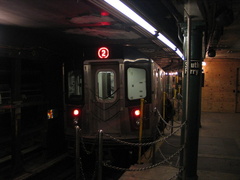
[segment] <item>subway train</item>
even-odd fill
[[[65,120],[65,132],[68,142],[72,141],[74,144],[75,132],[75,127],[79,126],[81,130],[81,136],[85,143],[95,143],[100,129],[103,133],[103,140],[104,144],[116,145],[117,143],[110,138],[111,137],[128,142],[139,142],[139,136],[141,136],[141,142],[148,142],[154,140],[159,133],[164,130],[164,125],[160,117],[164,110],[163,106],[164,102],[165,80],[166,78],[164,70],[152,60],[132,47],[124,46],[126,47],[112,47],[90,48],[84,50],[84,56],[83,60],[76,60],[73,62],[66,62],[64,70],[65,80],[65,107],[66,111]]]

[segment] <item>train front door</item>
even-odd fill
[[[89,123],[89,129],[90,133],[94,133],[101,129],[102,130],[107,133],[120,133],[121,123],[120,125],[121,117],[122,102],[121,99],[123,92],[121,88],[122,87],[121,82],[122,82],[121,77],[121,72],[120,67],[123,67],[119,61],[120,60],[108,60],[110,61],[95,60],[91,61],[89,60],[84,63],[85,94],[86,94],[85,98],[86,112],[86,117]]]

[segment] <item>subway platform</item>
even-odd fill
[[[240,113],[214,113],[202,112],[201,117],[201,127],[199,130],[198,164],[198,172],[197,170],[198,180],[240,180]],[[131,166],[131,169],[141,169],[138,171],[127,171],[121,176],[120,180],[163,180],[176,179],[179,172],[179,156],[169,160],[168,159],[176,150],[180,142],[180,132],[178,131],[177,133],[169,138],[156,148],[155,156],[153,156],[151,152],[147,152],[142,158],[141,163]],[[160,162],[165,159],[166,159],[165,163],[152,168],[147,168],[152,166],[152,159],[156,163]],[[165,136],[167,136],[170,132],[166,132]]]

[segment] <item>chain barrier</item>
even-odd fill
[[[182,120],[182,116],[181,115],[183,106],[182,101],[183,97],[179,92],[177,97],[178,98],[174,100],[177,100],[177,109],[176,107],[177,111],[177,120],[180,121]]]
[[[165,139],[164,142],[165,142],[170,146],[174,147],[175,148],[179,148],[179,146],[174,145],[170,143]]]
[[[159,162],[150,166],[142,168],[132,168],[134,169],[125,168],[117,167],[109,164],[105,162],[103,162],[103,165],[106,167],[111,168],[116,170],[125,171],[142,171],[154,168],[163,164],[170,160],[178,154],[184,149],[184,146],[182,146],[182,147],[178,149],[175,153],[170,156],[162,161]]]
[[[173,128],[178,128],[182,126],[183,125],[175,126],[174,126],[165,121],[165,120],[162,116],[158,110],[157,111],[159,118],[160,116],[160,120],[162,120],[166,125],[167,126]]]
[[[93,174],[91,180],[94,180],[96,176],[96,175],[98,164],[97,160],[95,164],[95,170],[94,168]]]
[[[179,176],[184,170],[184,168],[180,168],[182,169],[178,169],[180,170],[173,176],[169,179],[167,180],[176,180]]]
[[[177,124],[181,124],[181,121],[173,120],[173,122]]]
[[[97,141],[98,140],[97,135],[95,139],[96,139],[95,143],[92,146],[91,151],[88,151],[85,145],[81,131],[80,127],[78,130],[78,131],[81,141],[82,147],[84,151],[87,155],[91,155],[94,152],[95,148],[93,147],[96,147]],[[82,160],[81,156],[80,156],[78,161],[81,174],[83,180],[87,179],[86,178],[85,174],[84,173],[83,167]],[[96,175],[98,162],[96,162],[94,171],[93,172],[91,180],[94,180]]]
[[[178,93],[178,96],[181,98],[179,99],[183,99],[183,98],[182,94]]]
[[[179,166],[175,165],[173,165],[171,161],[170,163],[169,161],[166,157],[162,152],[160,148],[158,150],[160,154],[163,158],[165,161],[166,162],[171,166],[177,168],[179,168]]]
[[[186,122],[185,122],[180,125],[182,126],[180,126],[176,129],[170,134],[166,136],[163,137],[163,138],[156,140],[152,142],[144,143],[133,143],[121,140],[114,137],[109,134],[103,132],[103,136],[104,135],[108,137],[114,141],[119,143],[122,144],[132,146],[148,146],[159,143],[160,142],[166,141],[164,140],[167,139],[171,136],[176,133],[184,126]]]
[[[96,136],[98,135],[96,135],[94,144],[92,145],[91,150],[89,150],[87,149],[84,141],[83,138],[81,131],[81,129],[79,129],[79,133],[81,140],[82,147],[84,151],[87,155],[89,155],[93,153],[97,144],[98,137]]]
[[[82,160],[80,156],[79,158],[79,162],[78,160],[79,164],[81,175],[83,179],[84,180],[86,179],[85,176],[83,169],[82,162]]]
[[[176,165],[179,163],[176,163],[175,167],[170,161],[171,159],[177,155],[184,149],[184,145],[179,147],[172,145],[174,147],[179,148],[176,152],[167,158],[163,155],[160,149],[159,150],[163,158],[163,161],[159,162],[147,167],[141,168],[137,168],[131,169],[127,168],[123,168],[115,166],[112,165],[105,162],[103,162],[103,165],[106,167],[111,168],[116,170],[125,171],[142,171],[154,168],[161,165],[165,163],[167,163],[173,167],[178,168],[179,168],[179,172],[168,180],[172,180],[178,177],[179,175],[183,170],[183,168]],[[147,146],[151,145],[164,141],[168,143],[170,146],[170,144],[167,140],[168,138],[179,131],[186,123],[187,122],[183,122],[180,126],[173,126],[171,127],[176,128],[173,132],[166,136],[162,136],[159,130],[158,131],[162,138],[159,139],[155,141],[146,143],[133,143],[124,141],[116,138],[110,135],[111,134],[104,133],[102,134],[113,140],[116,142],[126,145],[135,146]],[[165,122],[168,126],[169,125],[162,117],[158,111],[161,120],[164,120],[164,124]]]
[[[148,160],[150,160],[154,152],[153,153],[154,149],[152,146],[150,152],[148,156],[148,158],[144,152],[143,157]]]
[[[85,176],[83,168],[81,156],[79,159],[79,163],[80,167],[79,165],[80,169],[82,178],[82,180],[86,180],[86,176]],[[95,168],[93,172],[91,180],[94,180],[96,176],[97,168],[97,166],[98,162],[95,163]]]
[[[154,168],[161,165],[165,163],[172,164],[168,161],[170,160],[181,152],[184,148],[184,146],[181,146],[176,152],[167,158],[164,155],[164,160],[160,162],[154,164],[150,166],[142,168],[136,168],[132,169],[126,168],[117,167],[109,164],[105,162],[102,162],[105,167],[111,168],[116,170],[125,171],[142,171]],[[105,135],[113,140],[117,142],[122,143],[126,145],[137,146],[141,145],[142,146],[147,146],[152,145],[156,143],[161,142],[164,140],[165,140],[173,134],[175,134],[178,130],[179,132],[179,128],[172,133],[167,136],[162,138],[162,139],[147,143],[132,143],[120,140],[106,133],[103,133],[103,135]],[[80,132],[80,134],[83,146],[84,151],[88,154],[89,154],[93,153],[94,149],[95,148],[92,148],[91,152],[87,150],[82,137]],[[84,180],[86,179],[85,176],[82,166],[81,157],[79,160],[81,172],[83,179]],[[92,180],[94,179],[96,175],[97,167],[98,162],[96,162],[96,165],[93,173]],[[172,179],[173,179],[178,176],[181,172],[179,171],[176,175],[171,178]],[[180,128],[184,126],[185,124],[184,122]],[[95,147],[96,144],[95,143],[92,147]],[[81,128],[79,131],[81,132]],[[97,141],[97,137],[96,135],[96,139]]]
[[[178,157],[178,159],[175,165],[171,163],[173,163],[174,162],[170,162],[168,161],[163,153],[160,148],[158,150],[160,154],[163,158],[164,159],[165,159],[167,163],[171,166],[177,168],[181,168],[177,165],[179,165],[179,158],[181,157]],[[161,119],[166,125],[171,127],[173,130],[173,128],[177,128],[180,126],[175,126],[171,125],[165,121],[159,112],[158,112]],[[173,147],[175,148],[179,148],[179,146],[174,145],[170,143],[169,143],[167,139],[164,139],[164,140],[168,145]],[[179,171],[176,175],[169,179],[176,179],[174,178],[178,177],[181,172],[181,170],[179,170]],[[181,124],[181,122],[177,122],[177,124]],[[175,122],[176,124],[176,121],[172,121]],[[162,136],[162,134],[159,135]],[[186,123],[185,121],[184,124]]]
[[[177,126],[174,126],[166,122],[163,118],[159,111],[157,109],[157,113],[159,118],[158,122],[162,121],[168,126],[175,129],[172,132],[165,136],[164,137],[158,128],[157,126],[156,128],[157,130],[161,137],[161,138],[151,142],[141,143],[134,143],[122,140],[112,136],[109,134],[102,131],[102,135],[107,137],[112,140],[120,144],[121,144],[129,146],[149,146],[165,141],[167,144],[172,145],[166,140],[170,137],[175,134],[185,126],[186,122],[186,121]],[[171,161],[170,163],[169,161],[174,157],[180,153],[184,148],[184,145],[178,147],[173,145],[171,146],[178,148],[178,149],[175,153],[170,156],[166,158],[159,148],[159,151],[163,158],[163,160],[147,167],[139,168],[130,168],[132,169],[119,167],[107,163],[107,162],[102,161],[102,165],[115,170],[126,171],[142,171],[154,168],[161,165],[165,163],[167,163],[172,166],[179,169],[178,173],[169,179],[169,180],[173,180],[174,178],[178,177],[180,173],[184,170],[183,167],[178,167],[176,162],[176,166],[172,165]],[[81,142],[83,149],[87,155],[89,155],[93,153],[95,149],[98,139],[97,134],[95,140],[95,142],[92,146],[90,151],[87,149],[82,136],[81,129],[79,131]],[[93,179],[95,178],[97,169],[97,165],[100,162],[96,162],[95,170],[94,170],[92,178]],[[85,180],[83,169],[81,164],[80,168],[81,166],[82,175],[84,179]],[[80,160],[81,162],[81,157]]]
[[[176,146],[168,142],[167,139],[164,139],[164,143],[165,142],[169,145],[176,148],[179,148],[179,146]],[[160,137],[164,138],[165,137],[161,134],[159,129],[157,128],[158,133],[159,131]],[[183,126],[182,125],[182,127],[183,127]],[[172,133],[172,135],[173,135],[173,134]]]

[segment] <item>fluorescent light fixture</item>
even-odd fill
[[[161,41],[168,46],[173,50],[176,51],[176,46],[169,40],[163,35],[160,33],[159,32],[159,36],[157,38]]]
[[[171,72],[167,74],[171,76],[172,75],[178,75],[178,72]]]
[[[119,0],[103,0],[107,3],[116,9],[129,18],[146,30],[153,35],[156,35],[157,31],[157,29],[156,29],[141,17],[127,6]],[[162,42],[165,44],[174,51],[184,60],[184,57],[181,51],[168,39],[162,34],[160,33],[159,32],[157,38]]]
[[[177,48],[175,52],[179,55],[178,56],[182,58],[182,60],[184,60],[184,56],[181,51]]]
[[[146,21],[137,14],[127,6],[119,0],[103,0],[112,6],[116,9],[118,10],[132,20],[138,24],[153,35],[155,35],[157,31],[157,30]]]

